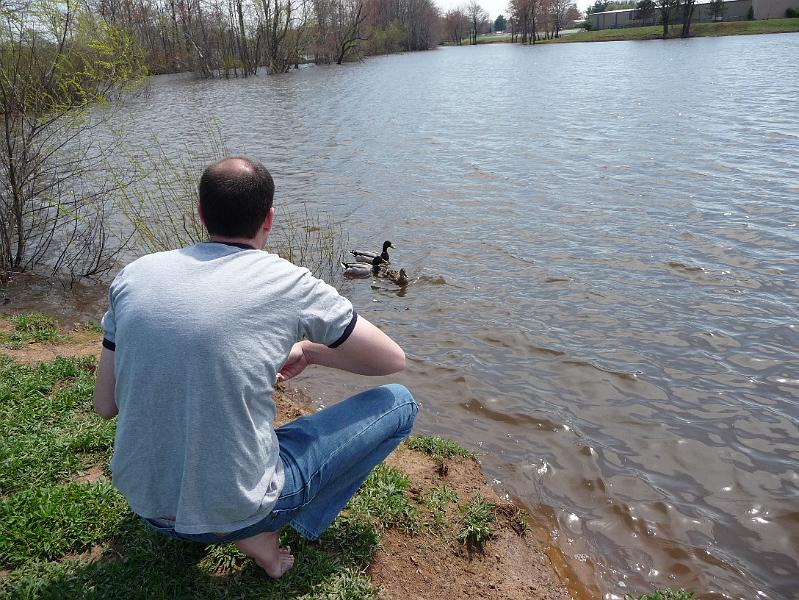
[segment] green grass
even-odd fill
[[[81,329],[88,332],[92,333],[99,334],[103,333],[103,329],[100,323],[96,321],[91,320],[86,322],[81,325]]]
[[[0,332],[0,343],[9,348],[20,348],[23,343],[34,342],[56,341],[62,339],[58,323],[50,316],[35,312],[26,312],[13,315],[7,318],[14,324],[14,331],[9,333]]]
[[[6,358],[0,358],[0,496],[38,486],[45,486],[64,482],[67,478],[90,465],[106,461],[110,455],[114,432],[113,423],[102,420],[92,412],[92,397],[94,381],[94,358],[58,358],[51,362],[33,366],[19,365]]]
[[[382,528],[395,527],[407,533],[416,533],[420,530],[419,508],[408,500],[406,493],[410,485],[407,475],[397,469],[381,464],[376,467],[369,476],[357,495],[346,506],[348,518],[358,522],[373,520]]]
[[[458,497],[455,491],[445,485],[440,487],[431,489],[428,494],[426,505],[431,517],[430,522],[431,529],[442,531],[446,529],[448,525],[446,510],[448,504],[457,502]]]
[[[61,557],[68,552],[82,549],[105,540],[110,532],[117,532],[125,516],[125,503],[107,481],[94,484],[80,484],[72,483],[31,489],[15,494],[0,502],[0,565],[19,567],[32,560],[50,560]]]
[[[472,458],[476,457],[476,453],[466,450],[453,441],[448,439],[436,436],[415,436],[408,441],[408,448],[421,452],[438,459],[443,459],[455,456],[459,456]]]
[[[643,594],[637,597],[629,595],[625,595],[625,600],[692,600],[695,594],[681,590],[671,590],[665,589],[646,594]]]
[[[492,539],[493,535],[492,527],[496,522],[496,516],[494,512],[494,506],[478,494],[472,497],[468,504],[461,508],[463,515],[463,522],[457,537],[458,541],[468,546],[474,547],[479,549],[483,547],[484,542]]]
[[[720,36],[794,32],[799,31],[799,18],[785,19],[779,19],[692,24],[692,37],[711,37]],[[554,43],[587,42],[633,40],[645,40],[660,39],[662,35],[662,25],[653,26],[589,31],[566,35],[550,40],[542,40],[536,43]],[[670,37],[679,38],[681,31],[681,25],[671,25],[670,30]]]

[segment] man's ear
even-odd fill
[[[205,219],[202,210],[201,204],[198,203],[197,208],[197,212],[200,220],[203,225],[204,227],[205,225]]]
[[[275,208],[271,207],[263,223],[262,228],[267,233],[271,231],[273,224]]]

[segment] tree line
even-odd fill
[[[153,73],[192,71],[204,77],[254,76],[262,67],[270,74],[284,73],[298,65],[311,62],[319,64],[340,63],[360,55],[430,49],[438,43],[438,12],[432,0],[90,0],[87,8],[108,24],[125,29],[144,51],[144,61]]]

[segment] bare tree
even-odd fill
[[[447,38],[457,45],[461,45],[469,26],[468,18],[462,9],[459,8],[448,11],[444,17],[444,25]]]
[[[469,21],[470,33],[470,45],[477,45],[477,37],[481,26],[488,16],[486,12],[476,0],[472,0],[466,7],[465,12]]]
[[[560,30],[563,29],[567,20],[567,16],[571,10],[576,8],[572,0],[550,0],[550,12],[553,36],[556,38],[559,37]]]
[[[127,86],[145,75],[141,59],[124,31],[95,20],[88,14],[78,14],[73,4],[56,5],[38,0],[32,0],[7,9],[0,22],[0,110],[3,120],[0,136],[0,278],[7,278],[11,272],[47,265],[55,272],[66,273],[73,278],[98,274],[111,267],[109,235],[106,225],[108,194],[118,186],[113,180],[92,177],[103,164],[104,154],[91,137],[91,129],[98,121],[90,118],[89,109],[96,102],[114,102]]]

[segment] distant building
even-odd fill
[[[693,15],[692,22],[707,22],[716,20],[731,21],[747,20],[751,7],[755,19],[762,19],[785,18],[786,9],[799,5],[799,0],[729,0],[724,2],[724,8],[721,19],[715,19],[710,11],[708,1],[696,2]],[[645,23],[640,19],[636,8],[591,13],[588,17],[594,30],[660,24],[660,16],[657,9],[650,20]],[[681,12],[675,9],[672,19],[673,23],[681,22]]]

